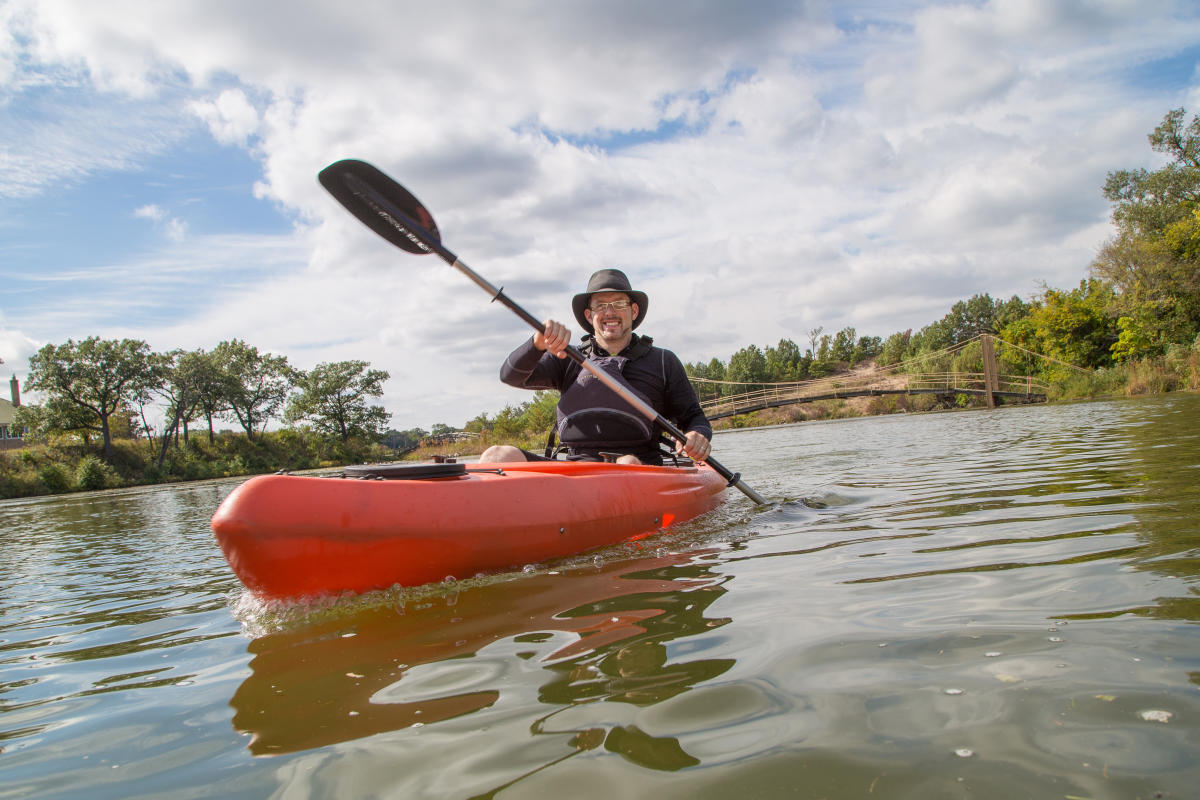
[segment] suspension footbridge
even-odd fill
[[[777,383],[748,383],[692,378],[706,415],[711,420],[794,404],[868,396],[929,394],[942,396],[971,395],[985,398],[989,408],[1001,401],[1029,403],[1045,402],[1050,385],[1035,375],[1001,371],[996,353],[1001,348],[1010,349],[1004,361],[1007,368],[1023,360],[1027,369],[1030,361],[1042,360],[1056,363],[1073,370],[1086,371],[1079,368],[1006,342],[991,334],[981,334],[954,346],[885,367],[872,366],[836,375],[802,381]],[[946,364],[972,362],[982,368],[977,370],[937,369]],[[730,391],[736,387],[746,387],[744,391]]]

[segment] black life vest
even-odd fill
[[[616,448],[633,451],[651,449],[656,446],[659,437],[650,421],[585,368],[581,368],[573,383],[562,392],[557,408],[556,430],[559,441],[571,450]],[[649,398],[632,386],[623,375],[624,364],[647,355],[652,350],[652,338],[640,335],[624,356],[598,355],[594,339],[586,339],[580,349],[591,362],[612,377],[634,395],[649,405]]]

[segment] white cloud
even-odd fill
[[[134,210],[134,216],[138,218],[151,220],[156,222],[160,221],[166,217],[166,211],[162,207],[155,204],[148,204],[139,207]]]
[[[221,143],[245,146],[256,133],[260,122],[258,111],[251,105],[244,92],[239,89],[229,89],[220,93],[214,101],[195,101],[188,107],[207,124],[215,139]]]
[[[138,299],[143,309],[186,307],[179,320],[164,312],[148,337],[157,348],[207,346],[237,335],[305,365],[361,357],[393,373],[388,400],[400,427],[461,420],[525,397],[496,383],[499,362],[525,333],[521,323],[436,259],[408,256],[374,237],[317,187],[315,173],[336,158],[357,157],[374,162],[413,190],[436,216],[447,244],[536,315],[569,316],[567,301],[596,266],[623,265],[653,299],[646,330],[687,360],[723,358],[746,343],[770,344],[820,325],[880,335],[933,322],[955,301],[983,291],[1002,297],[1077,282],[1108,229],[1100,188],[1107,170],[1151,162],[1144,137],[1167,109],[1196,98],[1197,88],[1158,91],[1135,82],[1128,73],[1200,42],[1198,19],[1186,6],[1010,0],[969,4],[675,3],[393,3],[273,2],[76,3],[63,0],[8,0],[0,25],[27,31],[19,60],[0,47],[0,78],[25,107],[45,99],[39,113],[0,115],[0,167],[0,197],[43,193],[60,180],[126,169],[167,153],[202,122],[216,142],[249,151],[263,166],[254,194],[276,204],[297,226],[291,237],[236,238],[191,234],[171,205],[132,200],[167,234],[163,251],[130,267],[162,283]],[[88,309],[69,305],[46,318],[68,333],[87,323]],[[218,282],[182,303],[171,293],[192,273]],[[27,90],[31,63],[52,86],[42,95]],[[94,316],[119,331],[103,301]]]

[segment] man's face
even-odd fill
[[[632,303],[626,294],[619,292],[602,292],[592,296],[585,312],[586,317],[592,325],[596,338],[602,341],[620,341],[632,332],[632,323],[638,312],[637,303]]]

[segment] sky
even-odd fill
[[[745,345],[773,346],[786,337],[806,348],[812,328],[883,337],[937,321],[958,301],[984,292],[1000,299],[1077,285],[1112,229],[1102,187],[1108,171],[1164,164],[1145,138],[1171,108],[1200,106],[1200,5],[1166,0],[995,0],[991,2],[631,0],[462,0],[458,2],[279,0],[0,0],[0,372],[23,378],[38,347],[89,337],[143,339],[156,351],[205,348],[236,337],[307,370],[322,362],[360,359],[390,373],[382,402],[397,429],[452,425],[531,398],[498,382],[499,366],[530,328],[437,257],[405,254],[350,217],[316,182],[320,168],[345,157],[372,162],[412,191],[434,215],[446,247],[535,316],[571,322],[570,301],[598,268],[619,266],[651,300],[640,331],[689,362],[728,358]]]

